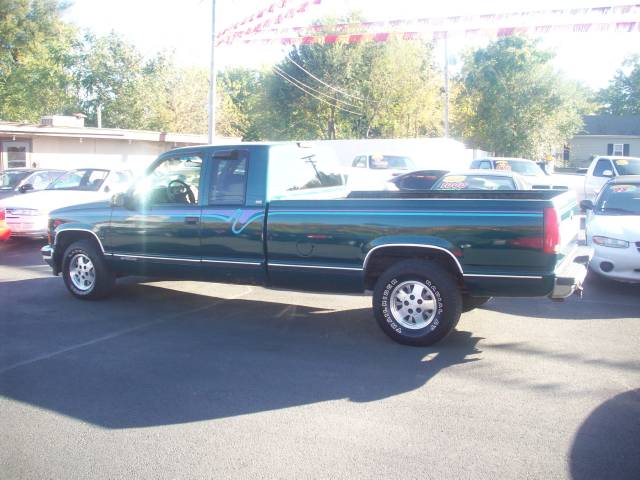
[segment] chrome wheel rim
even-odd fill
[[[424,328],[432,323],[437,313],[437,303],[435,295],[432,289],[423,282],[412,280],[403,282],[397,285],[391,293],[390,302],[390,308],[395,321],[400,325],[408,329],[415,330]]]
[[[69,275],[74,287],[81,291],[85,292],[89,291],[94,287],[95,281],[95,271],[94,266],[91,260],[86,254],[78,253],[73,256],[69,264]]]

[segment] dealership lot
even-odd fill
[[[584,297],[557,303],[544,299],[494,299],[483,308],[464,315],[453,335],[433,348],[411,348],[395,344],[378,329],[370,313],[370,298],[272,291],[257,287],[124,279],[113,298],[96,303],[74,300],[40,260],[38,242],[12,241],[0,245],[0,459],[2,478],[379,478],[638,478],[640,460],[640,287],[589,280]]]

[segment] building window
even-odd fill
[[[613,144],[613,150],[612,155],[617,156],[623,156],[624,154],[624,144]]]
[[[4,166],[7,168],[23,168],[27,166],[27,157],[29,152],[30,146],[29,142],[19,141],[8,141],[6,142],[2,142],[2,155],[6,161]]]

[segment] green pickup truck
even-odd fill
[[[495,296],[564,298],[580,290],[591,251],[577,245],[578,219],[574,217],[575,197],[568,191],[521,191],[347,192],[343,172],[330,157],[296,143],[244,143],[235,145],[191,147],[170,151],[160,156],[126,194],[117,194],[109,201],[81,205],[52,211],[49,221],[49,243],[41,253],[56,275],[61,273],[67,288],[78,299],[98,299],[108,294],[119,276],[138,275],[193,279],[293,289],[346,293],[373,291],[373,312],[381,328],[394,340],[409,345],[429,345],[445,337],[456,325],[462,312],[473,309]]]

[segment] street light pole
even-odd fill
[[[209,94],[208,98],[209,102],[208,109],[208,143],[212,144],[215,137],[216,115],[216,86],[217,78],[215,64],[216,21],[216,0],[212,0],[212,20],[211,33],[212,31],[211,44],[210,73]]]

